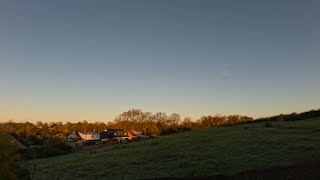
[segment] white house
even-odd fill
[[[79,132],[80,137],[86,141],[100,141],[100,134],[95,132]]]

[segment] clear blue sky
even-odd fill
[[[213,1],[160,0],[156,1],[112,1],[62,0],[46,1],[0,0],[0,121],[58,121],[112,121],[117,114],[132,108],[139,108],[145,111],[170,113],[174,112],[197,119],[202,115],[217,114],[241,114],[257,117],[283,113],[297,112],[320,108],[320,1],[316,0],[232,1],[227,0]]]

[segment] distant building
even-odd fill
[[[129,137],[129,139],[133,139],[142,140],[150,138],[148,137],[150,136],[143,135],[141,131],[128,130],[130,131],[128,131]]]
[[[129,130],[128,131],[129,139],[136,139],[138,135],[141,135],[143,133],[139,131]]]
[[[79,137],[78,133],[77,133],[74,131],[68,136],[67,137],[64,141],[65,143],[74,148],[76,147],[76,143],[79,139]]]
[[[110,143],[108,142],[114,143],[118,142],[116,143],[126,142],[129,138],[129,136],[128,131],[121,129],[106,129],[106,130],[100,133],[101,141],[103,143]]]
[[[100,141],[100,134],[95,132],[78,132],[80,137],[84,140],[87,141]]]
[[[72,134],[71,134],[68,136],[67,137],[68,140],[72,140],[76,142],[77,141],[79,140],[79,134],[74,131],[73,130]]]
[[[7,135],[7,136],[9,140],[11,145],[12,145],[19,151],[23,151],[27,150],[30,146],[26,141],[21,138],[21,137],[14,133],[11,133]]]
[[[76,145],[88,145],[102,143],[114,144],[127,142],[128,140],[135,139],[140,140],[149,138],[149,136],[142,135],[142,132],[130,130],[116,129],[107,129],[104,131],[99,133],[95,132],[75,132],[75,131],[67,137],[64,141],[66,143],[73,147],[76,147]]]

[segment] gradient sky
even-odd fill
[[[221,0],[211,1],[162,0],[154,1],[118,1],[56,0],[52,1],[38,0],[0,0],[0,121],[14,120],[23,122],[50,121],[112,121],[115,116],[132,108],[137,108],[152,112],[179,113],[183,116],[191,116],[194,120],[203,115],[216,114],[241,114],[256,117],[318,109],[320,104],[320,0],[256,1]]]

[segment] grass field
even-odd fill
[[[233,174],[242,171],[260,168],[264,168],[281,165],[286,165],[303,160],[320,159],[320,119],[305,120],[289,122],[272,122],[272,127],[265,127],[265,122],[213,128],[189,132],[185,132],[145,141],[118,145],[99,147],[82,151],[67,155],[33,161],[37,164],[34,179],[127,179],[132,179],[162,177],[173,176],[200,176],[218,174]]]

